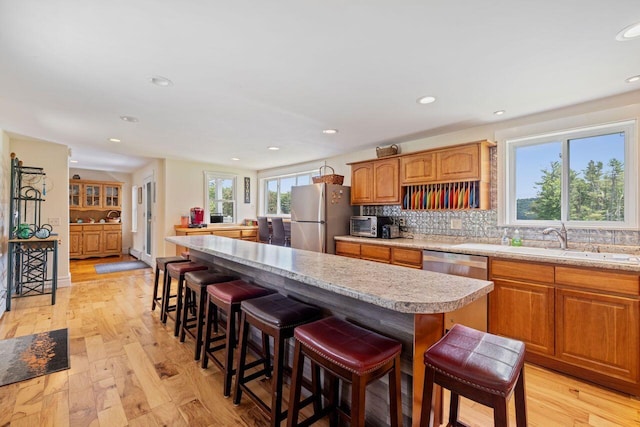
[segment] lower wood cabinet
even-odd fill
[[[526,345],[528,361],[573,375],[627,393],[640,396],[640,276],[636,273],[558,265],[513,261],[493,258],[491,262],[491,272],[490,279],[494,281],[494,289],[489,298],[489,329],[492,333],[522,340]]]
[[[69,254],[71,259],[79,259],[93,257],[100,257],[116,255],[120,255],[122,251],[122,224],[87,224],[85,225],[70,225],[69,241]]]
[[[336,255],[369,260],[373,261],[398,265],[414,268],[422,269],[422,250],[361,243],[350,242],[346,241],[336,241]]]
[[[177,236],[182,236],[187,235],[191,236],[198,235],[212,235],[255,242],[257,241],[258,234],[257,227],[249,226],[236,226],[230,225],[228,226],[222,226],[218,227],[214,226],[205,228],[186,228],[179,226],[175,226],[175,231]],[[176,245],[176,255],[180,255],[188,249],[184,247]]]

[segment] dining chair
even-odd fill
[[[258,217],[258,236],[259,242],[264,243],[271,243],[271,238],[268,221],[267,217]]]
[[[275,217],[271,219],[272,227],[272,231],[273,233],[271,239],[271,244],[282,246],[285,246],[285,231],[284,226],[283,219],[279,217]]]

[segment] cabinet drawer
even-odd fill
[[[391,263],[391,248],[382,246],[372,245],[367,245],[363,244],[361,247],[361,258],[364,259],[387,263]]]
[[[394,264],[406,266],[416,268],[422,268],[422,251],[414,249],[392,248],[392,263]]]
[[[257,230],[242,230],[241,232],[242,238],[252,237],[256,237],[257,235]]]
[[[524,280],[528,281],[554,284],[554,267],[550,265],[527,262],[519,261],[511,261],[495,258],[491,260],[491,277],[499,277]]]
[[[632,295],[636,296],[640,295],[640,282],[637,274],[608,271],[586,269],[573,267],[556,266],[556,284],[574,286],[582,288]]]
[[[219,236],[233,238],[241,238],[241,230],[217,230],[210,233],[216,236]]]
[[[356,243],[341,241],[336,241],[336,254],[339,255],[358,258],[360,257],[360,244]]]
[[[104,226],[103,224],[103,229],[106,231],[116,231],[121,230],[121,224],[105,224]]]

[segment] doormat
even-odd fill
[[[139,269],[146,268],[150,268],[149,265],[142,261],[136,260],[138,261],[127,261],[111,263],[99,264],[95,264],[95,269],[96,273],[101,274],[118,272],[123,271]]]
[[[69,369],[68,329],[66,328],[10,339],[0,340],[0,386],[9,384],[56,372]]]

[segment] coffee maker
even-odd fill
[[[204,209],[199,207],[194,207],[190,209],[190,221],[189,228],[199,228],[208,226],[204,222]]]

